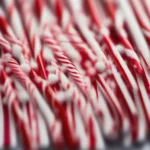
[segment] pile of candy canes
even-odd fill
[[[150,0],[1,0],[0,3],[0,148],[8,147],[15,148],[20,142],[28,149],[36,149],[50,145],[54,148],[62,148],[62,147],[82,149],[104,149],[106,145],[105,140],[117,141],[119,139],[123,145],[131,145],[135,143],[145,141],[149,134],[150,120],[150,6]]]

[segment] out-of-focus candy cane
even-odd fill
[[[150,18],[150,1],[148,0],[142,0],[144,1],[140,1],[143,5],[145,9],[145,12],[146,10],[148,17],[149,15],[149,20]]]
[[[136,44],[144,62],[149,69],[150,66],[150,55],[149,48],[147,44],[141,31],[134,14],[129,3],[129,1],[118,1],[118,3],[125,17],[125,21],[126,21],[132,36]]]
[[[129,63],[138,73],[142,73],[143,70],[139,59],[138,56],[134,50],[131,44],[128,39],[126,30],[125,30],[123,26],[124,24],[124,19],[120,11],[118,10],[117,9],[114,4],[114,1],[105,1],[107,9],[108,10],[110,14],[114,24],[115,24],[115,26],[117,33],[119,36],[121,42],[124,47],[123,49],[125,49],[125,53],[130,63]]]
[[[33,12],[30,5],[29,5],[28,1],[24,0],[19,0],[18,2],[20,10],[21,16],[23,17],[24,21],[23,21],[25,26],[26,32],[29,39],[32,50],[32,53],[38,64],[38,66],[39,74],[45,79],[47,79],[47,74],[45,68],[45,63],[41,54],[42,48],[41,42],[38,36],[39,33],[37,33],[38,30],[37,23],[36,19],[34,17]]]
[[[23,114],[20,109],[19,106],[18,100],[14,89],[13,88],[11,84],[12,84],[9,78],[3,70],[1,73],[1,83],[5,84],[4,85],[3,91],[5,96],[3,97],[4,107],[6,112],[3,113],[6,115],[11,115],[9,116],[4,116],[6,125],[5,123],[6,131],[7,129],[9,131],[10,130],[10,138],[7,131],[4,135],[4,139],[5,140],[7,139],[6,143],[8,142],[12,142],[12,139],[15,140],[15,137],[11,137],[12,135],[14,136],[14,129],[12,129],[12,115],[9,114],[11,111],[16,122],[16,126],[18,127],[20,132],[22,132],[23,140],[23,142],[28,146],[26,147],[33,148],[33,150],[36,146],[36,143],[34,138],[30,134],[29,126],[28,126],[26,121],[23,117]],[[9,127],[8,126],[9,130],[7,128],[7,125],[11,125],[11,127]],[[11,119],[10,122],[7,120]],[[8,136],[9,137],[5,137],[6,136]],[[7,111],[8,109],[8,113]],[[17,146],[16,144],[15,146]]]
[[[144,10],[144,9],[141,4],[140,1],[130,0],[132,6],[135,13],[136,17],[138,21],[142,31],[148,42],[149,44],[150,42],[150,20]]]

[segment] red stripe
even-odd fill
[[[11,141],[10,136],[10,124],[9,119],[10,119],[8,106],[7,105],[3,105],[4,111],[4,146],[10,146]]]

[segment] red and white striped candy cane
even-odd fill
[[[9,23],[5,20],[7,19],[3,19],[5,18],[5,14],[3,9],[2,8],[1,6],[0,8],[0,20],[1,24],[0,28],[1,26],[1,31],[7,34],[11,37],[15,38],[15,35],[8,24]]]
[[[47,78],[47,74],[45,68],[45,63],[43,59],[41,54],[42,48],[41,42],[38,36],[38,29],[36,19],[34,17],[33,12],[30,5],[29,5],[28,1],[24,0],[20,0],[18,1],[21,15],[22,16],[26,31],[27,35],[29,39],[32,51],[32,53],[34,57],[38,63],[38,67],[39,73],[42,77],[46,79]]]
[[[148,42],[150,45],[150,20],[144,10],[143,6],[142,6],[140,1],[130,0],[132,7],[135,13],[136,17],[138,21],[142,31]]]
[[[47,147],[51,145],[52,143],[50,139],[49,140],[48,131],[46,125],[45,121],[44,123],[44,118],[43,118],[41,113],[39,111],[37,112],[38,114],[38,121],[39,131],[40,135],[39,140],[40,147]]]
[[[135,132],[137,132],[134,138],[135,141],[139,141],[140,142],[145,140],[147,135],[146,131],[147,131],[148,126],[147,121],[145,117],[145,113],[143,108],[142,101],[143,100],[141,96],[140,95],[140,91],[137,91],[139,92],[135,95],[134,99],[135,97],[136,107],[137,105],[138,116],[138,120],[137,127]],[[140,87],[143,84],[143,81],[142,84],[139,84]],[[141,81],[141,79],[139,76],[138,79],[139,77]],[[138,80],[137,82],[139,83]]]
[[[112,110],[113,108],[116,113],[117,121],[117,123],[116,123],[119,128],[122,129],[123,129],[124,125],[124,121],[123,119],[125,115],[124,116],[124,112],[121,107],[119,103],[118,99],[115,94],[111,89],[110,87],[106,82],[103,76],[99,75],[97,77],[98,84],[99,83],[103,90],[103,92],[108,100],[110,104],[111,106],[112,104]]]
[[[129,118],[131,129],[132,130],[132,125],[133,123],[137,123],[138,121],[138,116],[137,109],[132,97],[131,96],[125,84],[117,70],[115,66],[112,66],[112,70],[114,77],[115,80],[119,88],[122,95],[123,96],[122,99],[126,101],[124,101],[125,107],[128,109],[124,111],[126,112],[128,118]],[[134,93],[136,95],[137,93],[137,89]],[[134,130],[133,133],[134,135],[134,131],[137,129],[133,129]]]
[[[107,2],[106,0],[106,5],[107,9],[110,13],[112,19],[115,25],[116,31],[117,29],[117,35],[118,33],[121,42],[125,49],[125,53],[129,61],[131,66],[139,73],[142,73],[143,70],[139,59],[138,56],[134,50],[131,44],[128,39],[126,31],[123,27],[124,23],[124,19],[122,15],[121,16],[121,12],[117,10],[118,9],[114,6],[114,2],[109,1]]]
[[[14,0],[6,0],[6,1],[4,0],[4,4],[6,11],[8,15],[8,18],[10,23],[17,38],[18,39],[19,39],[24,46],[23,52],[24,51],[25,51],[25,55],[27,58],[25,59],[30,59],[31,55],[30,53],[28,40],[25,34],[25,29],[24,31],[23,25],[21,20],[20,15],[18,11]]]
[[[18,11],[14,0],[4,0],[3,2],[7,13],[8,15],[9,20],[12,27],[15,33],[15,34],[17,37],[19,39],[25,44],[28,46],[28,43],[27,38],[25,34],[25,31],[24,31],[20,16]]]
[[[142,78],[140,76],[136,75],[138,85],[139,89],[139,94],[141,99],[141,103],[143,110],[146,121],[148,126],[150,125],[150,116],[149,118],[150,114],[149,116],[150,112],[148,108],[150,104],[149,99],[149,97],[144,84]]]
[[[10,43],[4,38],[3,39],[2,35],[0,35],[0,47],[3,48],[4,53],[11,53],[12,50],[11,47]]]
[[[37,118],[37,111],[34,105],[30,102],[29,101],[29,96],[25,90],[22,86],[21,83],[19,83],[15,78],[15,86],[17,90],[17,94],[18,98],[20,101],[20,103],[26,103],[25,105],[27,109],[28,115],[28,121],[32,134],[33,137],[36,141],[38,145],[39,142],[39,135],[40,137],[39,132]]]
[[[7,59],[7,63],[9,67],[10,67],[12,71],[19,79],[25,87],[31,97],[37,104],[40,110],[44,117],[47,124],[47,125],[52,137],[55,137],[55,141],[57,144],[57,140],[58,140],[58,142],[61,137],[61,126],[60,122],[57,121],[53,113],[46,103],[45,101],[34,84],[31,81],[28,77],[22,70],[16,61],[12,58],[5,58]],[[55,134],[55,131],[56,129],[57,130],[57,134]],[[55,126],[55,130],[54,129],[53,131],[53,129]]]
[[[144,62],[149,69],[150,65],[150,55],[149,48],[147,44],[141,31],[137,21],[131,7],[129,3],[129,1],[118,1],[118,3],[125,17],[125,21],[126,21],[132,36],[137,46],[138,50],[139,50],[143,60],[144,60]]]
[[[3,121],[5,122],[2,122],[4,127],[3,130],[3,138],[2,136],[3,140],[3,144],[2,149],[5,147],[9,147],[14,148],[17,146],[17,140],[15,128],[14,123],[13,116],[12,116],[10,108],[9,109],[8,105],[3,104],[3,116],[4,114],[3,119],[4,119]]]
[[[12,47],[11,51],[10,51],[13,56],[19,60],[22,65],[22,66],[26,66],[27,71],[28,70],[30,69],[29,64],[29,53],[27,53],[26,49],[25,52],[23,52],[24,48],[21,42],[17,40],[17,39],[13,31],[7,22],[6,18],[4,14],[4,10],[3,12],[1,8],[0,10],[0,18],[1,22],[0,26],[3,33],[3,34],[7,36],[7,40],[9,40],[10,41],[11,49]],[[1,40],[2,43],[5,40]],[[1,39],[3,38],[2,36]]]
[[[11,84],[12,84],[9,78],[3,70],[1,73],[1,81],[4,85],[3,88],[3,92],[5,92],[5,96],[3,99],[4,103],[6,103],[5,106],[6,106],[5,109],[8,105],[8,108],[12,111],[14,118],[16,122],[16,126],[18,127],[20,132],[22,133],[23,139],[24,144],[28,145],[26,146],[30,148],[35,148],[36,146],[36,142],[34,138],[33,138],[31,134],[30,136],[30,131],[29,127],[27,123],[27,120],[25,120],[22,112],[20,108],[19,104],[15,91],[12,86]]]

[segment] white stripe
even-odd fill
[[[65,28],[66,28],[69,22],[70,18],[68,11],[67,12],[64,8],[63,10],[62,23],[62,27]]]
[[[27,105],[25,104],[23,104],[22,108],[23,106],[23,115],[24,119],[28,122],[26,123],[29,123],[29,121],[27,110]]]
[[[40,110],[44,116],[48,124],[51,125],[54,123],[55,117],[52,111],[41,95],[36,88],[36,86],[34,92],[32,96],[34,95],[33,99],[34,98],[35,98],[37,103]]]
[[[78,134],[80,141],[79,139],[80,143],[80,149],[89,149],[89,136],[86,134],[84,125],[80,115],[76,107],[74,107],[75,117],[76,128],[77,136]]]
[[[42,116],[40,112],[38,110],[38,118],[39,130],[40,146],[44,148],[48,147],[50,144],[50,139],[49,139],[47,127]]]
[[[105,149],[105,145],[102,134],[101,129],[95,117],[94,118],[94,114],[93,117],[94,129],[93,127],[95,134],[96,138],[96,142],[95,149]]]
[[[120,29],[120,26],[122,28],[124,21],[124,19],[119,9],[118,11],[116,11],[115,25],[116,27]]]
[[[114,124],[113,120],[110,113],[109,109],[106,103],[106,101],[102,95],[101,90],[100,92],[100,88],[99,86],[98,95],[98,100],[99,100],[97,104],[97,108],[101,111],[102,111],[102,112],[104,116],[104,127],[103,125],[104,129],[103,127],[104,132],[106,135],[106,136],[110,133],[111,134]]]
[[[9,106],[9,114],[10,128],[10,137],[11,147],[15,148],[17,145],[17,138],[15,124],[14,120],[11,109],[10,108]]]

